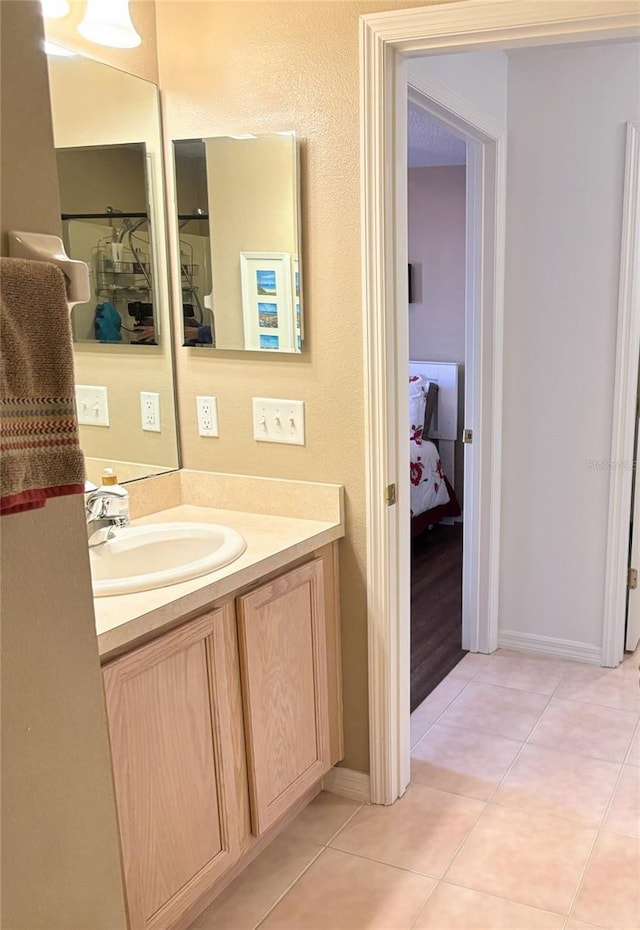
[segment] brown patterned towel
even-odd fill
[[[49,497],[84,492],[84,458],[79,446],[74,400],[74,377],[70,322],[64,274],[52,263],[0,257],[0,514],[7,514],[43,507]]]

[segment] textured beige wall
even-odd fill
[[[302,140],[302,249],[305,297],[305,349],[302,356],[279,357],[220,353],[178,348],[177,359],[183,464],[189,468],[344,483],[346,489],[347,537],[341,546],[346,766],[368,772],[367,623],[365,589],[365,466],[363,446],[363,367],[360,270],[359,86],[358,15],[392,8],[421,6],[416,2],[176,2],[165,0],[157,5],[159,67],[167,135],[177,138],[295,129]],[[306,402],[306,447],[256,444],[252,438],[251,401],[252,395],[299,399]],[[194,397],[202,392],[218,395],[220,439],[202,439],[197,436]]]
[[[8,930],[62,930],[90,927],[94,930],[123,930],[126,926],[104,705],[95,633],[82,499],[77,496],[51,500],[44,509],[1,518],[2,694],[2,924]],[[2,0],[0,7],[2,75],[2,166],[1,189],[2,253],[6,255],[6,230],[15,228],[60,234],[59,210],[45,58],[41,51],[42,29],[38,3],[25,0]]]

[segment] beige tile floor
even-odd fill
[[[500,650],[492,656],[468,655],[411,716],[412,783],[404,796],[391,807],[368,806],[323,792],[191,926],[195,930],[459,930],[640,930],[640,699],[638,653],[615,670]]]

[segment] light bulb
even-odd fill
[[[88,0],[85,15],[78,27],[79,33],[87,40],[103,45],[119,48],[133,48],[139,46],[142,40],[134,27],[130,17],[128,0]]]
[[[68,0],[41,0],[41,5],[43,17],[46,19],[50,19],[61,18],[67,15],[70,11]]]

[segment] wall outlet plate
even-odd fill
[[[86,425],[106,427],[110,426],[107,388],[103,386],[87,385],[76,385],[75,392],[77,417],[79,425]]]
[[[217,398],[212,396],[197,396],[196,401],[198,428],[199,435],[205,437],[219,437],[219,432],[217,402]]]
[[[140,392],[141,422],[142,430],[148,431],[161,432],[160,413],[160,395],[156,392]]]
[[[261,441],[305,445],[304,401],[253,397],[253,432],[255,441]]]

